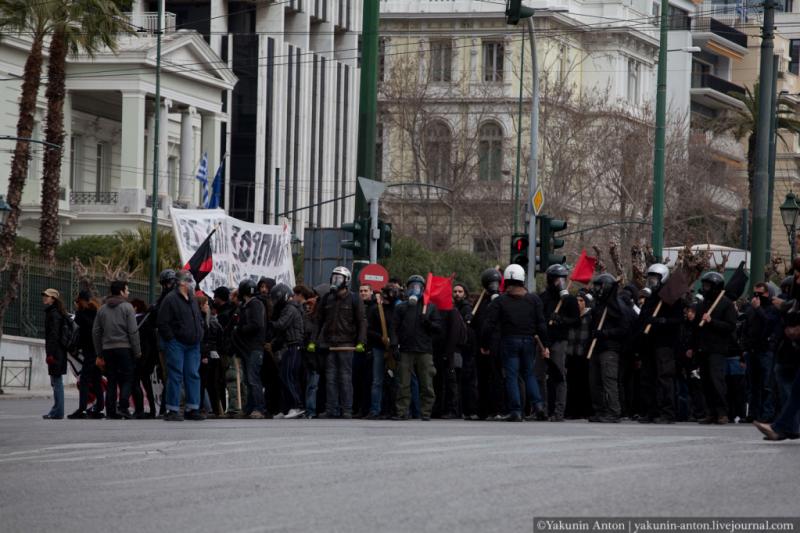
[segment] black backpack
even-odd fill
[[[65,315],[62,320],[62,324],[60,338],[60,345],[66,352],[71,353],[75,352],[78,347],[80,335],[80,329],[79,327],[71,316]]]

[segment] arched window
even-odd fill
[[[497,181],[501,180],[503,159],[503,132],[501,126],[495,122],[488,122],[481,125],[479,131],[479,144],[478,148],[479,162],[479,179],[483,181]]]
[[[450,129],[447,124],[439,120],[431,122],[426,128],[424,137],[425,165],[429,183],[445,183],[451,181],[452,177],[452,135]]]

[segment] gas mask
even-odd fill
[[[652,292],[656,291],[660,288],[661,284],[661,280],[660,276],[654,275],[649,275],[646,280],[646,287]]]
[[[499,296],[499,291],[500,285],[499,281],[492,281],[487,284],[486,290],[491,294],[491,298],[492,300]]]
[[[713,284],[705,282],[703,282],[701,286],[700,294],[706,299],[714,297],[716,292]]]
[[[408,302],[412,305],[416,305],[421,297],[422,295],[422,286],[418,283],[411,283],[407,288]]]
[[[382,290],[382,295],[388,302],[392,303],[396,301],[399,297],[399,290],[395,287],[384,287]]]
[[[565,278],[561,277],[551,277],[548,281],[553,290],[559,293],[560,298],[563,298],[569,295],[569,292],[566,288],[567,283]]]
[[[336,292],[340,289],[345,288],[347,281],[346,277],[341,274],[333,274],[330,279],[331,289],[330,287],[331,292]]]

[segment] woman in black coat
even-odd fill
[[[79,408],[74,412],[66,417],[70,419],[102,418],[104,407],[104,393],[102,389],[102,377],[100,369],[96,366],[96,355],[92,335],[93,324],[100,306],[89,291],[81,290],[75,301],[76,310],[74,319],[79,328],[79,335],[78,348],[81,361],[81,367],[79,381]],[[87,411],[90,391],[94,396],[96,400],[92,411]]]
[[[45,352],[54,398],[54,404],[49,413],[43,416],[44,419],[64,419],[64,397],[63,376],[67,370],[67,353],[61,342],[61,333],[67,314],[60,296],[59,291],[49,288],[42,293],[46,316],[45,321]]]

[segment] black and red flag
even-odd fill
[[[216,231],[215,228],[207,237],[182,269],[190,271],[196,283],[198,284],[213,270],[213,258],[212,253],[211,238]]]

